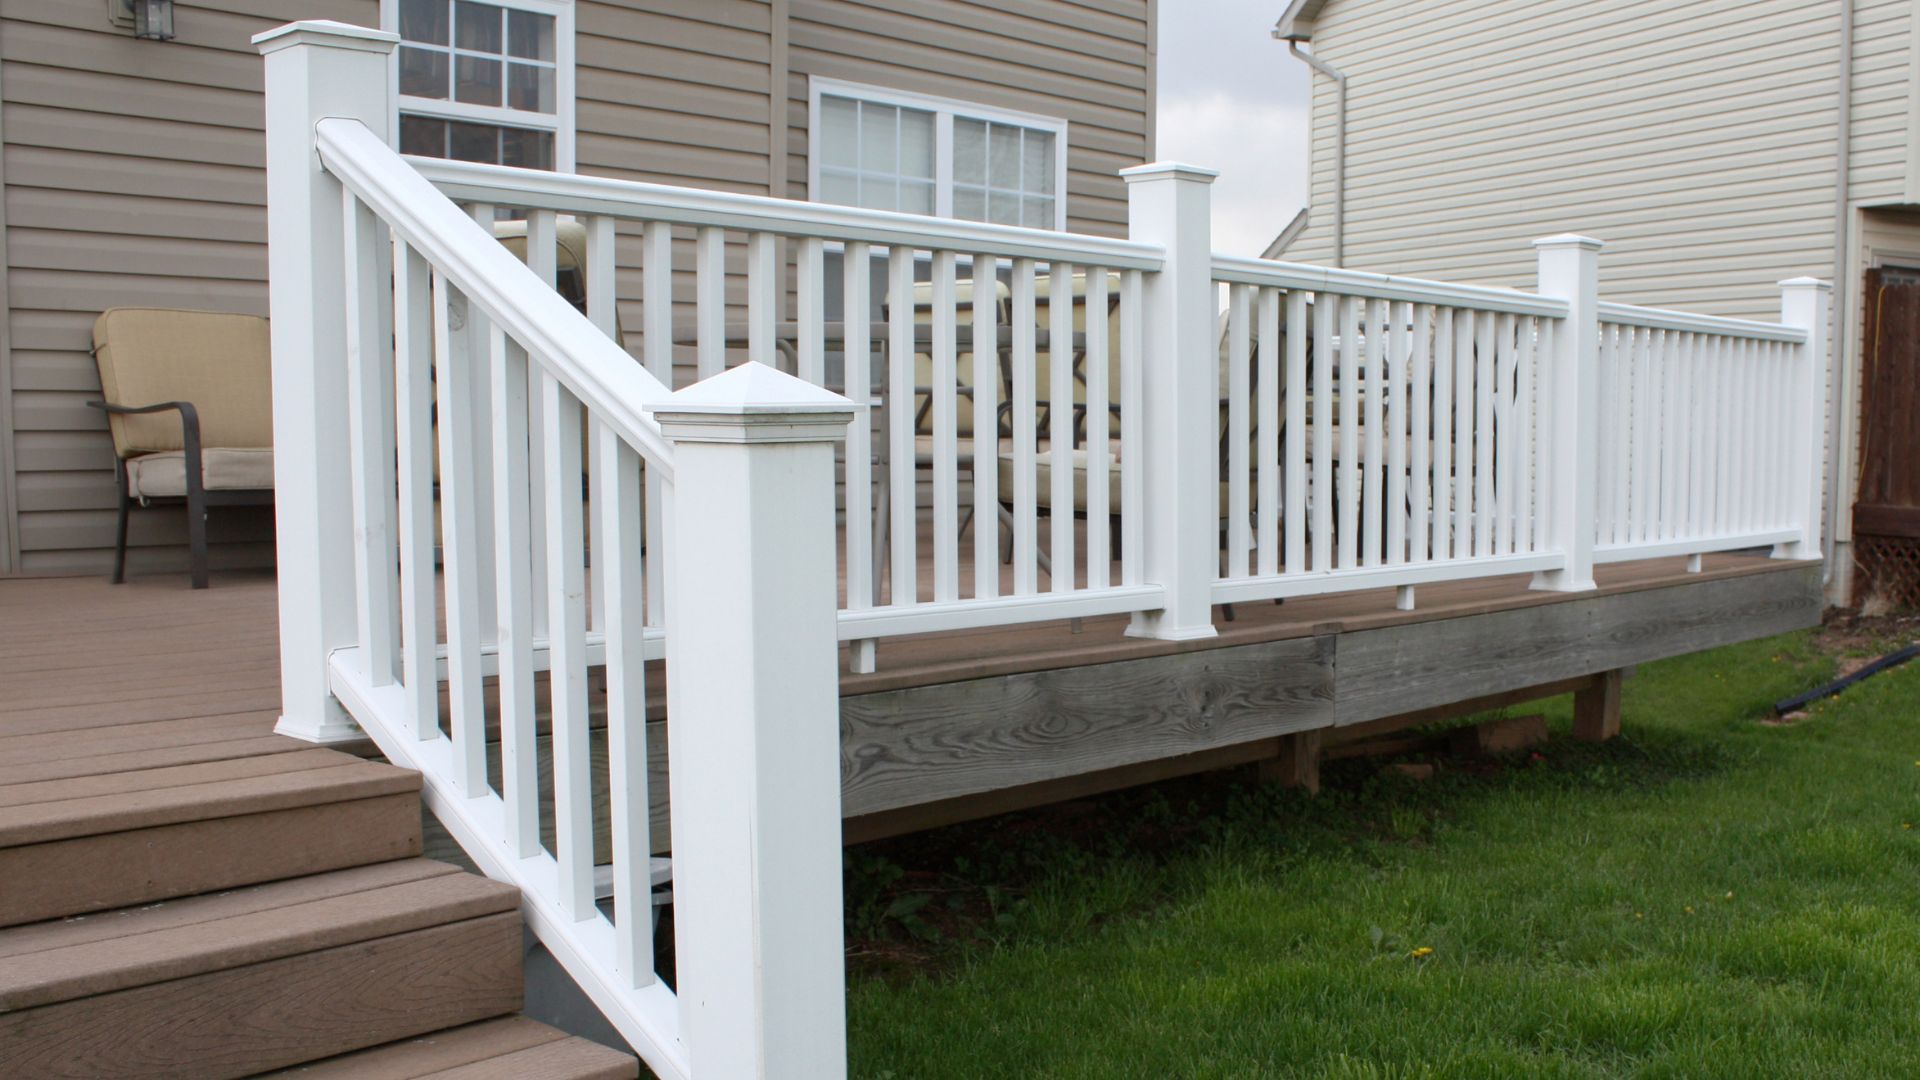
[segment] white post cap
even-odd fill
[[[387,54],[392,52],[400,40],[398,35],[388,31],[331,20],[299,20],[256,34],[250,39],[260,53],[266,54],[296,45],[315,45]]]
[[[1834,286],[1828,281],[1810,276],[1798,276],[1777,282],[1777,286],[1784,289],[1789,288],[1808,288],[1826,291],[1831,291]]]
[[[1532,242],[1536,249],[1571,247],[1597,251],[1604,247],[1604,241],[1579,234],[1567,233],[1537,239]]]
[[[743,443],[832,441],[844,437],[847,425],[861,407],[846,397],[757,362],[747,362],[675,392],[669,398],[647,405],[667,437],[677,441]]]
[[[1219,176],[1219,171],[1176,161],[1148,163],[1119,170],[1119,174],[1127,183],[1166,178],[1175,178],[1210,184]]]

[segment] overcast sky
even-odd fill
[[[1214,186],[1214,248],[1235,254],[1258,255],[1306,202],[1309,70],[1269,34],[1286,0],[1161,0],[1159,46],[1158,157],[1213,168],[1222,173]]]

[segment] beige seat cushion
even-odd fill
[[[1055,455],[1051,449],[1035,453],[1036,502],[1039,507],[1050,509],[1052,504],[1052,474]],[[1087,482],[1090,459],[1089,451],[1083,447],[1071,450],[1071,464],[1074,471],[1074,510],[1084,512],[1087,508]],[[998,484],[1000,498],[1004,501],[1012,500],[1015,470],[1013,456],[1008,452],[1000,456]],[[1117,513],[1121,506],[1121,474],[1118,460],[1108,454],[1108,469],[1109,508]]]
[[[1052,450],[1043,450],[1035,454],[1036,503],[1039,508],[1051,510],[1052,505],[1052,473],[1054,454]],[[1087,493],[1090,456],[1086,448],[1078,448],[1071,451],[1071,463],[1074,470],[1074,511],[1081,512],[1087,511]],[[1120,465],[1116,455],[1108,454],[1108,470],[1109,510],[1117,514],[1121,509],[1121,478]],[[1014,481],[1014,463],[1011,453],[1002,453],[999,462],[998,493],[1002,501],[1011,501]],[[1223,511],[1229,500],[1229,485],[1223,480],[1218,487],[1218,498]],[[1249,484],[1249,503],[1255,502],[1253,487]]]
[[[203,447],[266,449],[272,447],[272,394],[268,320],[254,315],[148,308],[113,308],[98,316],[94,328],[95,353],[105,400],[116,405],[134,407],[183,400],[197,407]],[[183,450],[181,418],[177,412],[109,418],[118,456],[129,458],[146,453]]]
[[[202,453],[204,489],[213,491],[272,489],[274,483],[273,468],[273,451],[269,449],[205,448]],[[157,497],[180,497],[186,495],[186,471],[183,451],[165,451],[133,457],[126,461],[130,494],[142,500]]]

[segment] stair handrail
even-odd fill
[[[588,409],[670,480],[673,449],[644,407],[665,400],[672,392],[436,188],[385,142],[357,119],[330,116],[315,123],[315,142],[322,164],[478,308],[566,386]]]

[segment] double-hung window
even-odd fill
[[[574,168],[574,77],[572,0],[383,0],[383,24],[402,38],[393,63],[399,103],[397,146],[405,153],[568,172]]]
[[[1065,229],[1066,121],[920,95],[816,78],[810,88],[810,189],[816,201],[1048,229]]]

